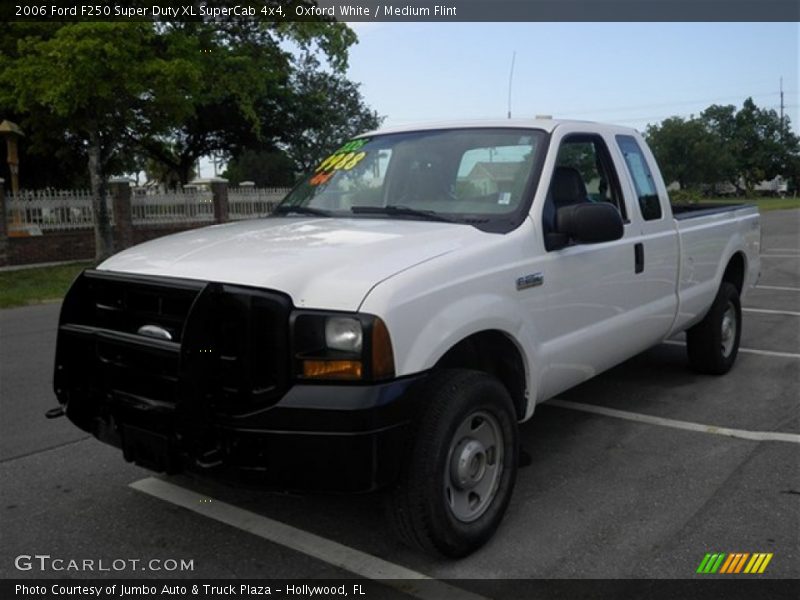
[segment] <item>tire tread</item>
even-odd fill
[[[430,511],[427,506],[431,479],[435,477],[435,461],[430,460],[431,450],[435,448],[439,424],[443,422],[463,389],[479,385],[494,384],[509,404],[507,408],[513,414],[513,406],[502,384],[481,372],[458,369],[448,369],[432,373],[423,390],[427,406],[421,410],[416,422],[415,440],[403,467],[398,485],[388,493],[386,505],[387,520],[397,536],[407,545],[430,554],[458,557],[468,554],[476,548],[459,548],[456,542],[448,542],[437,539]],[[511,484],[513,490],[513,478]]]
[[[703,320],[688,330],[686,334],[687,352],[690,367],[695,371],[700,373],[720,375],[728,372],[735,361],[737,354],[742,325],[741,312],[738,289],[729,282],[723,281],[711,307]],[[733,299],[737,314],[737,331],[734,347],[729,357],[724,357],[720,351],[719,324],[728,301]]]

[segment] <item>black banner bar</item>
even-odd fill
[[[800,2],[796,0],[434,0],[379,1],[373,0],[243,0],[239,2],[227,0],[184,1],[176,0],[93,0],[81,2],[56,0],[13,0],[0,5],[0,20],[15,21],[65,20],[70,21],[130,21],[157,20],[166,21],[242,19],[256,21],[303,21],[320,20],[394,22],[631,22],[728,22],[771,21],[800,22]]]
[[[204,580],[179,579],[169,580],[73,579],[6,580],[0,581],[0,597],[4,600],[32,599],[41,600],[110,600],[114,599],[145,600],[176,598],[204,600],[235,599],[311,599],[347,598],[351,600],[375,600],[413,598],[440,598],[446,585],[447,598],[477,600],[532,600],[536,599],[559,600],[673,600],[681,598],[740,600],[796,600],[799,580],[763,579],[743,575],[726,577],[702,576],[692,579],[616,580],[536,580],[522,579],[500,580],[473,579],[461,580],[366,580],[362,579],[300,580]]]

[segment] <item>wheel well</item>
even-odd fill
[[[526,386],[525,367],[521,353],[516,345],[505,333],[495,330],[487,330],[472,335],[459,342],[444,354],[436,364],[434,368],[466,368],[485,372],[497,378],[507,388],[515,407],[518,419],[523,419],[526,408]]]
[[[733,284],[741,295],[744,281],[745,263],[743,255],[739,252],[738,252],[732,256],[724,272],[722,280]]]

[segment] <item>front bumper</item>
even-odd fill
[[[88,419],[84,411],[74,420],[68,404],[66,414],[77,424],[105,442],[122,449],[126,460],[159,472],[175,473],[186,470],[207,477],[271,489],[307,491],[366,492],[391,485],[397,478],[408,443],[416,402],[413,386],[422,376],[415,376],[374,385],[296,385],[274,406],[243,416],[212,415],[194,432],[182,422],[178,411],[170,408],[147,408],[126,402],[108,401],[97,405],[97,413]]]

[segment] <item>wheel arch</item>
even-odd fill
[[[498,379],[508,391],[514,405],[517,419],[522,421],[526,416],[528,405],[528,381],[527,364],[523,350],[509,334],[497,329],[486,329],[468,335],[453,345],[436,361],[434,368],[464,368],[484,372]]]
[[[736,287],[739,294],[742,295],[743,288],[747,264],[747,259],[743,251],[736,251],[729,259],[724,270],[721,281],[731,283]]]

